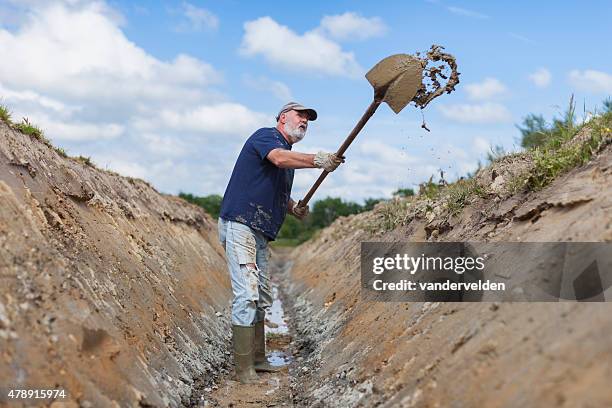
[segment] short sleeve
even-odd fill
[[[253,135],[251,140],[251,144],[261,160],[263,160],[267,157],[268,153],[274,149],[279,148],[289,150],[286,144],[282,142],[279,138],[276,130],[272,128],[268,129],[261,129]]]

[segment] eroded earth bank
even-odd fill
[[[379,205],[374,211],[340,219],[314,239],[295,249],[288,292],[295,301],[296,325],[307,357],[304,363],[314,375],[299,385],[303,405],[333,407],[359,406],[414,407],[528,407],[612,407],[612,305],[608,303],[390,303],[362,301],[360,295],[360,241],[612,241],[612,146],[607,145],[588,164],[570,171],[539,192],[508,194],[503,182],[530,164],[520,155],[499,161],[475,177],[478,194],[466,199],[462,211],[458,213],[436,202],[417,199]]]
[[[603,143],[590,162],[561,176],[540,191],[519,192],[511,186],[512,176],[534,165],[521,154],[497,161],[464,186],[467,190],[448,189],[452,197],[425,199],[420,197],[379,204],[373,211],[341,219],[291,252],[275,251],[273,277],[279,286],[289,328],[279,332],[274,321],[268,323],[270,349],[285,368],[278,374],[262,374],[260,384],[244,387],[232,380],[229,309],[231,290],[214,221],[200,209],[172,196],[160,194],[145,182],[95,168],[83,160],[69,158],[43,143],[0,123],[0,382],[4,404],[6,388],[61,388],[67,390],[66,406],[98,407],[115,406],[304,406],[337,407],[358,406],[421,407],[612,406],[612,307],[607,303],[385,303],[360,300],[360,241],[612,241],[612,147]]]
[[[214,221],[200,209],[178,198],[160,194],[145,182],[120,176],[63,156],[48,146],[0,123],[0,384],[2,388],[0,403],[7,402],[7,389],[65,389],[69,397],[60,401],[85,407],[126,406],[180,406],[187,404],[194,388],[202,387],[229,367],[229,299],[231,290]],[[37,405],[31,399],[26,405]]]

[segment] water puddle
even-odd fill
[[[286,334],[289,332],[287,323],[285,319],[283,307],[281,299],[279,297],[279,292],[277,283],[272,283],[272,290],[273,302],[268,313],[266,315],[266,333],[279,334],[279,335]]]
[[[278,285],[272,282],[272,290],[273,302],[269,311],[266,315],[266,321],[267,355],[268,362],[275,367],[282,367],[288,365],[292,360],[291,355],[286,351],[291,339],[288,326],[284,313],[283,305],[279,295]]]
[[[275,350],[273,351],[268,352],[267,357],[269,363],[273,366],[277,367],[281,367],[287,365],[291,362],[291,357],[286,354],[286,353],[282,351]]]

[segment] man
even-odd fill
[[[257,381],[256,371],[277,371],[267,361],[265,354],[265,314],[272,302],[268,265],[270,254],[267,243],[275,239],[287,213],[303,220],[309,212],[308,207],[298,207],[290,196],[295,168],[322,168],[330,172],[334,171],[344,160],[331,153],[321,152],[309,154],[290,151],[293,145],[304,138],[309,122],[317,119],[316,111],[291,101],[283,106],[276,118],[277,124],[275,128],[261,128],[247,139],[239,155],[223,198],[219,221],[219,239],[225,250],[233,290],[232,317],[232,329],[234,353],[237,379],[244,384]]]

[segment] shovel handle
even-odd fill
[[[343,156],[345,152],[353,141],[382,102],[382,98],[376,96],[372,102],[364,113],[359,121],[336,152],[336,156]],[[310,189],[303,199],[298,201],[297,206],[300,207],[304,207],[308,205],[308,203],[318,188],[329,173],[325,169]]]

